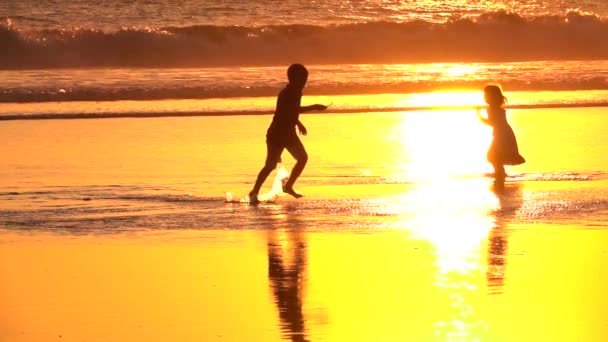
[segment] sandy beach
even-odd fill
[[[310,131],[305,140],[312,161],[296,186],[307,196],[299,200],[286,197],[255,207],[224,202],[224,191],[245,195],[264,157],[263,133],[270,116],[32,121],[3,122],[0,126],[0,247],[0,302],[0,341],[244,341],[248,340],[337,341],[404,340],[427,341],[602,341],[608,330],[606,322],[608,249],[608,168],[607,120],[604,107],[511,111],[508,115],[528,163],[507,170],[511,176],[501,191],[493,187],[485,154],[492,133],[469,111],[430,111],[397,113],[313,114],[302,116]],[[289,168],[294,162],[286,156],[284,164]]]

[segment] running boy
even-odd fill
[[[301,64],[293,64],[287,69],[288,83],[278,96],[275,113],[266,135],[267,154],[264,166],[259,172],[254,186],[249,195],[250,204],[259,204],[258,195],[264,182],[270,173],[275,169],[277,164],[281,159],[282,152],[285,148],[296,159],[296,163],[287,182],[283,184],[283,191],[298,199],[303,196],[294,190],[293,186],[307,163],[308,155],[296,132],[296,125],[301,135],[308,135],[305,127],[299,120],[299,113],[315,110],[324,110],[328,107],[320,104],[301,107],[302,91],[307,81],[309,71]]]

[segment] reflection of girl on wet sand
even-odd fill
[[[513,219],[517,215],[517,211],[521,208],[522,202],[521,192],[519,186],[521,184],[513,183],[495,189],[495,193],[499,201],[499,208],[493,214],[495,221],[495,227],[489,232],[488,241],[488,250],[486,275],[487,283],[490,294],[502,294],[505,283],[508,249],[508,229],[506,221]]]
[[[506,101],[506,97],[504,96],[500,87],[496,85],[487,85],[484,89],[484,99],[488,105],[487,114],[487,118],[482,117],[478,108],[477,113],[482,122],[493,127],[493,139],[487,154],[487,158],[494,168],[494,177],[497,182],[504,182],[506,175],[504,165],[518,165],[524,163],[525,159],[519,154],[516,138],[514,133],[507,121],[505,109],[503,107]]]

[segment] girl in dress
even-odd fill
[[[492,126],[493,130],[493,139],[490,147],[487,153],[487,159],[494,167],[494,174],[495,180],[501,182],[505,180],[506,176],[504,165],[517,165],[525,163],[525,159],[519,154],[516,138],[512,129],[507,121],[505,109],[503,107],[506,102],[506,97],[503,95],[502,90],[498,85],[487,85],[484,89],[484,99],[488,105],[487,112],[487,118],[482,117],[478,108],[477,113],[481,121],[486,124]]]

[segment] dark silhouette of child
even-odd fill
[[[490,147],[487,153],[487,160],[494,166],[494,176],[496,181],[504,182],[506,175],[504,165],[517,165],[525,163],[525,159],[519,154],[518,146],[515,135],[506,118],[506,112],[503,106],[506,102],[506,97],[503,95],[502,90],[498,85],[487,85],[484,89],[484,99],[488,105],[487,112],[487,119],[481,116],[478,109],[477,113],[482,122],[493,127],[493,139]]]
[[[260,190],[267,177],[276,167],[277,163],[281,161],[281,154],[285,148],[296,159],[296,163],[287,181],[283,185],[283,191],[298,199],[303,196],[294,190],[293,186],[307,163],[308,155],[296,132],[296,125],[301,135],[308,135],[305,127],[299,120],[299,113],[314,110],[324,110],[328,107],[320,104],[301,107],[302,91],[306,84],[308,76],[308,70],[301,64],[293,64],[287,69],[288,83],[278,96],[275,113],[266,135],[267,155],[264,167],[260,170],[253,188],[249,194],[249,201],[253,204],[259,203],[258,196]]]

